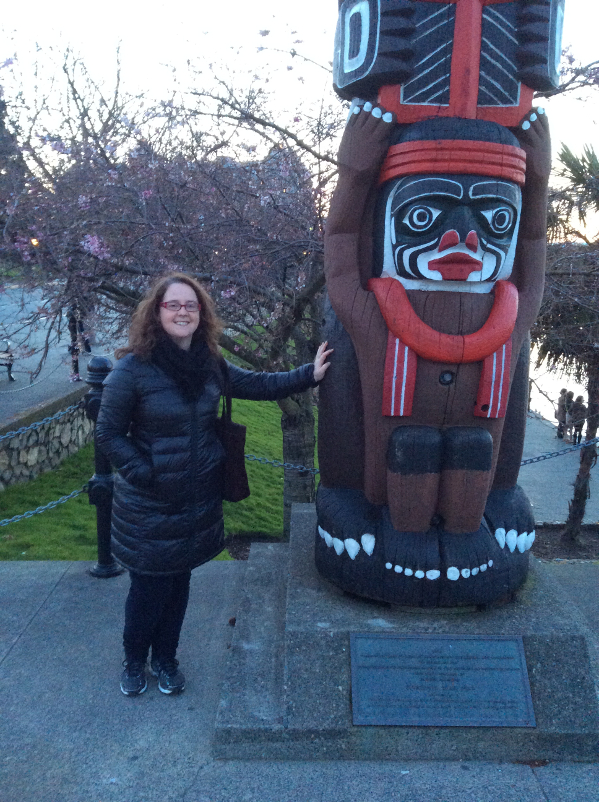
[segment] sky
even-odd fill
[[[286,51],[293,47],[303,55],[325,65],[331,60],[338,0],[251,0],[229,0],[225,3],[206,0],[175,0],[150,3],[137,0],[105,0],[100,4],[84,4],[77,0],[29,0],[26,4],[5,4],[2,11],[2,38],[0,42],[0,62],[16,53],[22,60],[28,58],[35,42],[43,48],[54,47],[58,54],[67,44],[79,51],[94,74],[110,79],[114,75],[115,49],[120,44],[124,85],[133,91],[144,89],[158,95],[165,94],[173,76],[167,65],[184,71],[187,60],[200,57],[229,69],[250,73],[271,63],[273,84],[284,103],[303,103],[308,97],[318,97],[331,80],[323,70],[304,68],[297,58],[279,57],[259,48],[279,48]],[[565,96],[545,102],[551,121],[555,145],[565,141],[576,152],[587,142],[596,141],[599,121],[599,104]],[[599,57],[599,46],[596,33],[599,28],[599,4],[589,0],[566,0],[563,46],[571,46],[573,54],[585,64]]]

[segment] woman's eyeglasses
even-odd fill
[[[177,312],[183,307],[189,312],[198,312],[200,307],[199,303],[197,302],[190,301],[183,304],[177,301],[170,301],[166,302],[162,302],[158,305],[170,311]]]

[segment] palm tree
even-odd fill
[[[586,442],[595,438],[599,422],[599,233],[592,238],[584,228],[590,213],[599,211],[599,160],[592,146],[585,146],[582,156],[577,156],[563,145],[558,156],[561,168],[558,174],[564,181],[563,187],[550,195],[548,271],[545,292],[540,314],[532,330],[532,338],[539,351],[539,362],[546,360],[549,367],[558,367],[581,382],[586,382],[589,403]],[[579,470],[574,483],[574,494],[569,506],[569,513],[562,539],[566,543],[576,543],[590,491],[590,471],[597,458],[596,447],[592,445],[582,449]]]

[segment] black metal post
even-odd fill
[[[110,548],[110,537],[113,479],[110,461],[98,446],[94,434],[94,452],[95,472],[88,484],[89,503],[96,506],[97,522],[98,562],[90,571],[91,575],[102,578],[114,577],[124,571],[113,559]],[[85,411],[88,418],[96,423],[100,407],[104,380],[112,369],[112,362],[105,357],[95,356],[88,362],[86,382],[91,388],[84,398]]]

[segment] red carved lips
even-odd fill
[[[465,281],[472,272],[482,270],[482,261],[474,258],[465,253],[455,252],[430,261],[428,267],[441,273],[443,280],[456,281]]]

